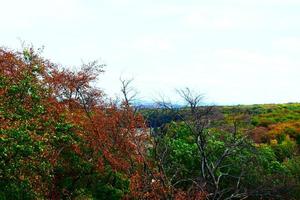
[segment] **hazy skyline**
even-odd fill
[[[98,84],[108,95],[112,96],[119,92],[120,83],[118,77],[134,78],[133,86],[140,92],[140,98],[147,101],[151,100],[159,94],[164,94],[172,99],[175,94],[174,89],[188,86],[206,94],[206,101],[218,104],[233,104],[299,102],[300,98],[300,55],[300,0],[212,0],[208,1],[194,0],[177,1],[165,0],[140,1],[136,0],[42,0],[12,0],[8,1],[0,0],[1,4],[0,20],[0,45],[11,48],[21,48],[19,38],[38,47],[45,45],[44,56],[55,62],[67,67],[79,66],[82,60],[86,62],[96,59],[106,64],[105,74],[101,76]]]

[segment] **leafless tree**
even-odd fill
[[[138,93],[137,92],[131,85],[134,79],[124,79],[121,77],[120,76],[121,88],[121,92],[123,96],[124,100],[124,104],[127,106],[131,106],[132,104],[136,99]]]
[[[187,105],[180,109],[175,109],[170,102],[160,101],[159,105],[167,109],[173,110],[175,112],[179,115],[183,123],[190,129],[191,133],[195,136],[196,140],[195,142],[197,146],[200,160],[200,164],[199,168],[201,176],[194,180],[190,179],[191,180],[181,179],[174,183],[170,179],[169,182],[174,187],[180,182],[190,181],[202,190],[208,191],[207,199],[219,200],[220,199],[242,199],[247,198],[248,194],[240,188],[241,180],[244,174],[242,169],[238,176],[234,175],[229,172],[222,172],[224,167],[224,161],[228,158],[235,155],[236,151],[247,145],[243,137],[238,137],[236,133],[237,129],[237,123],[234,124],[234,130],[232,139],[226,142],[226,146],[223,151],[217,159],[212,159],[209,155],[213,152],[209,152],[208,145],[208,139],[211,134],[209,130],[210,124],[216,115],[216,110],[214,106],[202,106],[204,96],[201,94],[193,92],[188,88],[177,90],[177,92]],[[164,149],[157,157],[162,166],[161,167],[164,173],[164,165],[163,167],[164,160],[169,149],[166,147],[159,147]],[[227,187],[221,186],[221,181],[228,178],[235,179],[236,183],[234,187],[230,186]],[[176,176],[175,172],[174,176]]]

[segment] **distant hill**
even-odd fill
[[[263,104],[245,105],[223,106],[215,106],[217,112],[219,112],[225,118],[228,116],[232,116],[240,114],[249,115],[249,124],[251,128],[254,140],[258,142],[264,141],[263,137],[271,139],[282,140],[282,138],[287,136],[292,138],[300,144],[300,103],[287,103],[283,104]],[[178,112],[184,115],[185,109],[184,107],[179,107],[178,105],[176,112],[166,109],[149,105],[149,107],[145,106],[140,109],[140,113],[145,117],[149,127],[154,128],[158,128],[172,121],[179,121],[182,119],[178,116]]]

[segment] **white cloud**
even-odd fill
[[[262,13],[257,10],[249,9],[246,7],[227,4],[229,5],[212,5],[203,7],[199,6],[190,7],[186,7],[186,9],[183,13],[181,22],[189,27],[194,29],[207,30],[223,31],[230,30],[241,30],[246,29],[250,30],[264,28],[269,22],[269,17],[266,13]]]
[[[300,19],[296,6],[300,4],[299,0],[243,0],[181,1],[169,1],[107,0],[99,1],[69,0],[29,0],[25,1],[17,0],[1,0],[0,23],[2,46],[17,41],[18,36],[37,46],[39,42],[46,45],[47,56],[63,64],[80,64],[80,59],[88,60],[101,57],[108,63],[107,71],[103,77],[100,86],[104,86],[107,91],[113,93],[120,90],[118,79],[124,68],[129,73],[134,73],[135,83],[146,96],[158,90],[165,92],[177,87],[190,86],[194,88],[207,91],[208,97],[218,102],[265,102],[276,101],[288,97],[295,98],[295,85],[299,85],[299,73],[300,59],[298,55],[300,44],[298,23]],[[282,37],[292,35],[296,37]],[[15,48],[18,44],[10,47]]]
[[[235,49],[231,48],[233,49],[221,49],[216,51],[217,56],[223,60],[225,60],[231,62],[243,64],[251,64],[258,67],[263,66],[270,67],[274,69],[282,69],[282,67],[286,65],[290,66],[296,63],[290,61],[290,59],[284,56],[277,55],[277,56],[271,55],[273,56],[264,55],[264,54],[253,51],[249,51],[242,49]]]
[[[45,19],[46,20],[56,21],[60,21],[60,23],[64,21],[74,21],[79,19],[84,13],[84,7],[81,1],[77,0],[45,0],[41,1],[37,0],[28,0],[24,1],[14,0],[10,0],[8,1],[1,1],[1,7],[0,18],[2,19],[0,23],[0,28],[4,26],[7,27],[20,29],[23,28],[29,28],[34,25],[35,22],[42,23],[46,23]]]
[[[300,4],[299,0],[248,0],[244,1],[236,0],[229,0],[229,2],[233,3],[237,3],[245,5],[265,5],[269,6],[280,5],[300,5]]]
[[[167,51],[171,49],[171,42],[166,39],[158,37],[149,36],[145,36],[145,37],[140,38],[133,42],[133,48],[139,51],[141,51],[153,53],[159,53],[163,51]]]
[[[277,39],[273,41],[273,44],[274,48],[280,49],[278,50],[293,51],[299,53],[300,47],[300,37],[284,37]]]
[[[214,16],[214,15],[212,12],[211,14],[207,13],[195,12],[196,13],[192,13],[184,17],[183,22],[190,26],[194,28],[207,29],[216,29],[220,30],[233,28],[238,25],[236,20],[232,18],[224,16],[222,17],[218,16]]]

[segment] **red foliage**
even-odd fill
[[[251,137],[255,143],[266,143],[269,139],[268,134],[268,130],[269,132],[268,128],[262,127],[255,127],[254,130],[251,131]]]
[[[0,49],[0,71],[1,77],[5,77],[7,85],[11,85],[19,83],[28,76],[30,77],[30,83],[39,88],[37,96],[40,98],[39,103],[43,105],[44,113],[39,115],[38,118],[31,118],[27,121],[0,117],[0,128],[3,129],[17,127],[25,123],[34,124],[49,135],[55,134],[55,127],[52,126],[44,127],[45,122],[58,121],[62,117],[70,124],[77,125],[74,129],[78,136],[82,138],[87,148],[93,149],[93,154],[88,160],[98,167],[99,173],[103,171],[105,166],[109,165],[113,170],[121,172],[134,182],[137,175],[136,172],[142,172],[142,165],[144,161],[144,144],[147,138],[145,126],[143,118],[139,115],[135,114],[130,107],[113,103],[105,99],[105,96],[102,91],[92,86],[92,82],[95,81],[98,75],[103,72],[102,67],[93,62],[83,66],[79,72],[75,72],[65,69],[60,69],[60,67],[46,60],[44,60],[31,49],[27,50],[22,53],[18,53],[3,49]],[[62,148],[52,148],[50,147],[44,150],[41,156],[50,160],[54,166],[60,155]],[[19,93],[15,93],[21,101],[22,106],[29,111],[32,109],[34,104],[33,95],[26,95]],[[7,93],[8,87],[1,87],[0,90],[1,97],[0,106],[4,107],[6,102],[10,102],[10,97]],[[29,135],[36,141],[48,141],[47,134],[42,136],[33,132]],[[78,155],[82,154],[80,147],[76,144],[71,147]],[[14,106],[7,107],[6,112],[13,114],[17,111]],[[133,193],[138,188],[131,188]],[[55,182],[55,176],[53,180]]]
[[[93,81],[97,80],[97,76],[103,72],[102,67],[93,62],[83,66],[80,71],[74,72],[66,69],[62,69],[58,66],[48,61],[43,59],[31,49],[21,53],[17,53],[2,49],[0,49],[0,74],[8,79],[5,81],[10,84],[15,84],[25,79],[29,74],[32,79],[31,84],[38,88],[39,103],[43,106],[44,112],[40,114],[36,117],[30,118],[25,122],[21,120],[15,120],[11,118],[5,118],[0,117],[0,128],[3,129],[17,127],[24,123],[35,124],[38,130],[47,133],[42,136],[31,131],[30,136],[35,141],[48,142],[50,137],[55,135],[55,127],[54,123],[46,127],[45,122],[57,122],[62,118],[68,123],[76,126],[72,129],[84,142],[84,148],[92,149],[92,155],[88,155],[87,160],[93,164],[98,169],[99,173],[103,173],[107,165],[113,170],[120,172],[125,176],[130,179],[130,193],[125,198],[131,199],[133,197],[140,199],[168,199],[171,197],[177,199],[185,199],[188,195],[182,191],[177,191],[166,182],[164,177],[155,166],[154,163],[147,159],[145,147],[151,143],[147,134],[145,123],[143,117],[135,113],[128,103],[117,104],[107,100],[102,91],[93,86]],[[64,147],[53,148],[49,142],[48,148],[44,149],[40,156],[49,160],[53,166],[55,166]],[[33,108],[35,103],[32,95],[22,95],[21,92],[17,98],[22,100],[22,106],[29,111]],[[10,102],[9,96],[6,97],[7,92],[7,87],[0,87],[0,94],[1,98],[0,105],[2,108],[6,102]],[[52,188],[48,197],[55,199],[59,198],[59,194],[55,190],[55,185],[59,177],[54,176],[52,180]],[[81,146],[74,144],[70,148],[79,155],[84,157]],[[41,177],[33,176],[36,187],[42,189]],[[6,111],[12,114],[16,112],[16,108],[12,106]],[[201,199],[196,192],[193,199]]]

